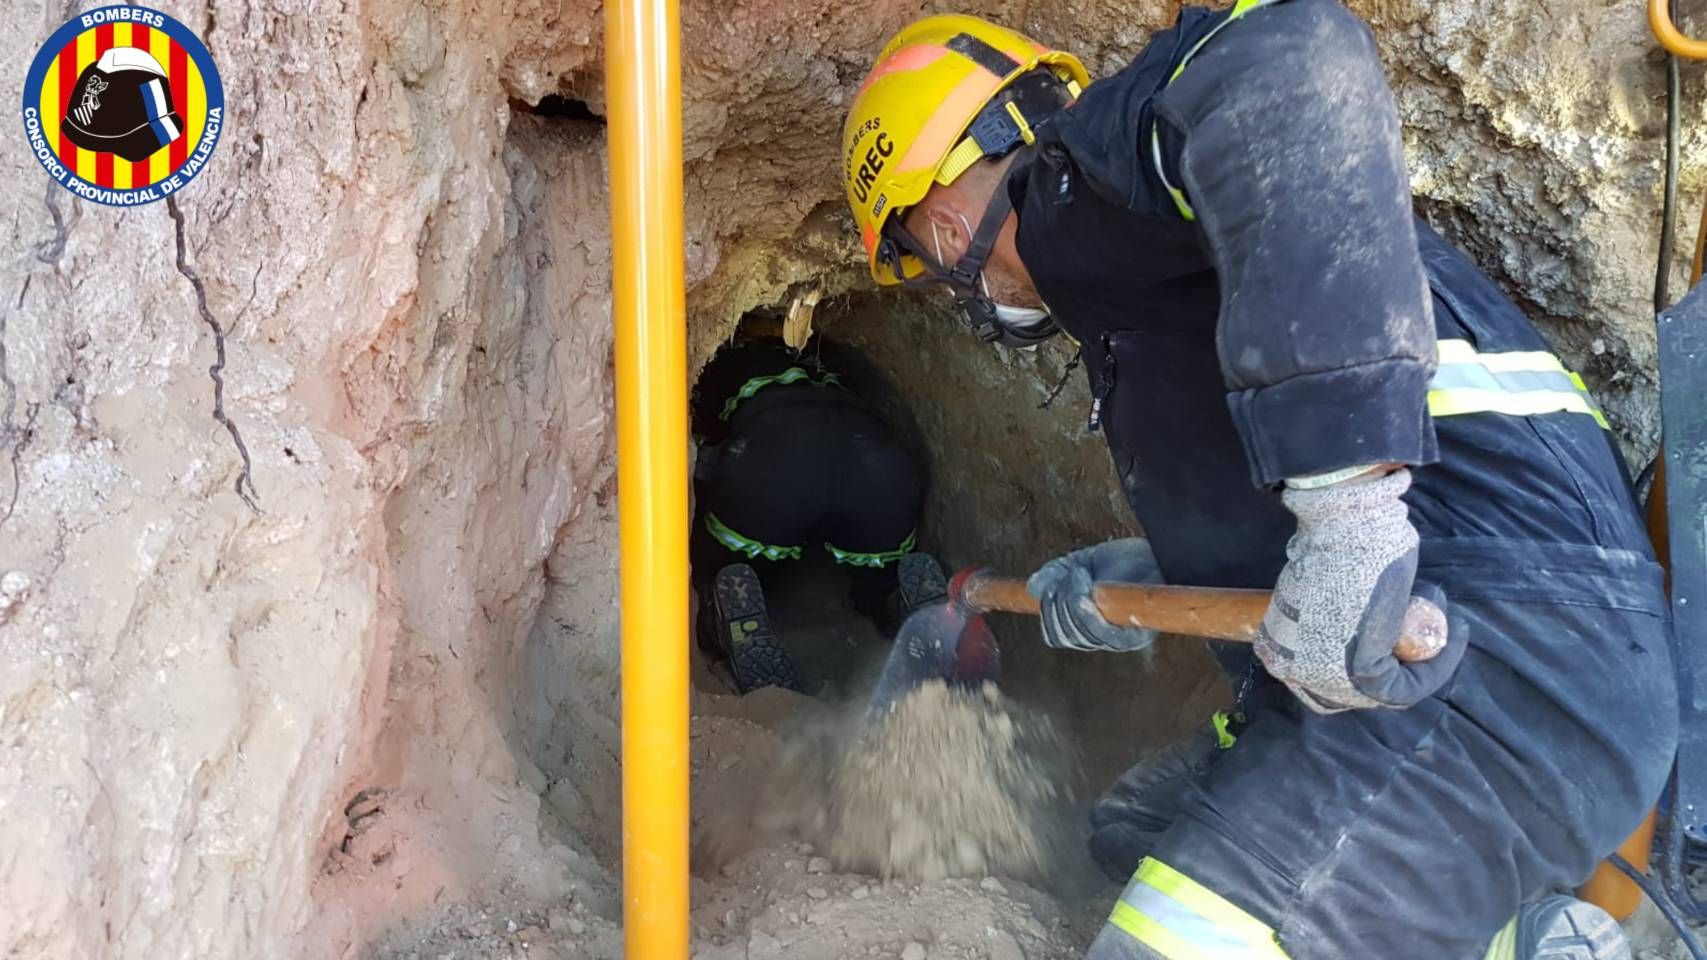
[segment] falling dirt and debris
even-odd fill
[[[912,942],[933,957],[1073,957],[1093,935],[1102,918],[1078,896],[1108,886],[1092,869],[1083,849],[1083,792],[1074,751],[1049,717],[1005,697],[993,684],[968,691],[929,681],[876,719],[866,717],[868,683],[889,643],[849,606],[833,565],[808,560],[771,595],[778,631],[810,675],[840,671],[845,680],[816,699],[774,687],[738,698],[709,678],[693,719],[695,912],[696,956],[838,957],[901,956]]]
[[[1090,871],[1079,826],[1082,821],[1072,750],[1048,720],[1006,700],[993,684],[962,691],[933,680],[891,706],[887,715],[868,721],[863,702],[813,710],[784,730],[774,756],[746,756],[732,766],[734,773],[702,788],[696,848],[701,870],[717,869],[741,854],[791,839],[815,845],[836,869],[883,879],[933,881],[951,877],[1009,877],[1051,890],[1079,886]]]
[[[831,825],[825,836],[831,860],[855,872],[933,880],[948,877],[1005,876],[1044,885],[1078,867],[1085,868],[1071,747],[1047,719],[1008,703],[992,682],[966,692],[933,680],[892,706],[889,713],[843,751],[829,780]]]

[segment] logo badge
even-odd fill
[[[183,188],[206,167],[219,140],[224,117],[223,88],[208,49],[192,31],[168,15],[144,6],[116,5],[83,12],[59,28],[35,55],[25,79],[22,113],[30,150],[55,181],[83,199],[114,206],[133,206],[153,202]]]

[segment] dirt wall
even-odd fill
[[[230,97],[224,141],[207,172],[174,203],[124,210],[87,205],[49,184],[16,134],[0,154],[7,256],[0,260],[0,878],[0,952],[38,958],[354,956],[382,924],[437,900],[510,886],[516,898],[579,891],[607,916],[616,906],[595,895],[614,842],[614,581],[599,9],[594,3],[188,0],[168,8],[205,38]],[[1363,0],[1398,83],[1417,188],[1427,210],[1547,321],[1637,443],[1652,440],[1648,287],[1655,242],[1660,77],[1637,3]],[[683,5],[690,301],[694,362],[702,360],[744,311],[815,277],[834,292],[858,281],[834,170],[839,119],[872,51],[921,4],[691,0]],[[969,4],[1080,51],[1106,73],[1172,15],[1173,1],[1010,0]],[[17,5],[0,54],[19,65],[76,6]],[[1685,210],[1707,180],[1699,77],[1686,83]],[[980,506],[1009,512],[1036,488],[989,489],[968,465],[972,501],[941,529],[952,545]],[[1020,569],[1047,549],[1020,526],[998,560]],[[1119,510],[1102,504],[1055,536],[1111,531]],[[523,116],[549,94],[579,105],[564,114]],[[1032,373],[990,366],[991,389]],[[1014,430],[1052,429],[1020,411]],[[21,69],[0,86],[17,103]]]

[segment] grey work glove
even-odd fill
[[[1419,538],[1401,498],[1411,484],[1410,471],[1401,469],[1378,479],[1348,481],[1316,489],[1286,489],[1282,500],[1298,519],[1297,531],[1287,545],[1288,563],[1282,571],[1254,646],[1268,673],[1285,683],[1313,712],[1330,713],[1356,708],[1409,706],[1432,694],[1449,678],[1464,650],[1462,630],[1448,631],[1441,591],[1415,584]],[[1401,633],[1407,631],[1437,652],[1430,660],[1402,663],[1392,653]]]
[[[1155,642],[1156,630],[1113,625],[1102,616],[1092,598],[1092,588],[1097,581],[1158,584],[1164,583],[1147,540],[1137,536],[1080,549],[1050,561],[1029,577],[1026,589],[1040,601],[1043,641],[1054,649],[1126,652],[1140,650]]]

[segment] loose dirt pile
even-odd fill
[[[954,879],[931,883],[887,882],[828,872],[810,844],[788,844],[743,857],[714,879],[694,881],[693,960],[833,960],[880,957],[914,960],[1063,960],[1080,955],[1096,924],[1092,912],[1068,915],[1051,897],[1013,881]],[[514,905],[452,906],[405,934],[395,935],[374,956],[378,960],[617,960],[622,956],[621,928],[611,920],[582,911],[573,903],[520,909]]]
[[[692,730],[696,844],[693,901],[694,960],[742,960],[897,957],[907,960],[1048,960],[1078,956],[1093,934],[1114,891],[1097,886],[1082,858],[1070,752],[1050,722],[1007,700],[995,688],[960,692],[932,683],[900,702],[880,725],[866,726],[851,707],[832,708],[782,690],[768,690],[746,697],[702,696]],[[392,935],[376,956],[381,960],[556,960],[621,956],[620,915],[596,889],[545,905],[521,897],[446,907]]]
[[[785,733],[772,759],[756,758],[756,767],[707,790],[707,815],[697,830],[698,849],[705,864],[719,867],[746,850],[786,840],[805,841],[824,851],[835,868],[879,877],[930,881],[953,877],[1006,876],[1058,889],[1073,886],[1086,869],[1078,834],[1077,785],[1069,747],[1051,722],[1008,701],[992,684],[969,692],[930,682],[901,701],[877,722],[865,721],[860,703],[812,714]]]

